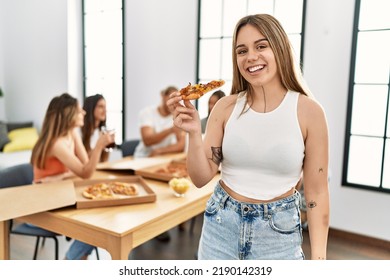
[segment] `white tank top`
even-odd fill
[[[301,177],[305,149],[304,142],[298,120],[297,108],[299,93],[288,91],[280,105],[275,110],[265,113],[258,113],[251,109],[240,115],[246,100],[246,94],[242,93],[237,97],[237,101],[232,113],[226,125],[222,147],[223,159],[221,166],[221,178],[227,186],[240,195],[259,200],[269,200],[284,194],[297,184]]]

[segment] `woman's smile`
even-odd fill
[[[255,65],[257,66],[252,66],[247,68],[247,71],[250,73],[260,72],[263,68],[264,70],[265,65]]]

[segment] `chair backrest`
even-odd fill
[[[31,164],[29,163],[24,163],[26,164],[21,164],[13,166],[0,170],[0,188],[12,187],[32,184],[33,180],[33,168]]]
[[[131,156],[133,155],[136,148],[140,141],[139,139],[131,139],[133,140],[128,140],[124,141],[121,145],[122,157]]]

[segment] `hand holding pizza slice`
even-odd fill
[[[198,99],[208,92],[209,92],[222,86],[225,84],[225,80],[214,80],[206,84],[198,83],[200,84],[191,85],[191,83],[184,88],[181,89],[180,92],[181,95],[183,100],[193,100]]]

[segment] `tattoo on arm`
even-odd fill
[[[319,168],[318,172],[321,173],[322,172],[323,174],[323,171],[324,173],[323,168]]]
[[[221,163],[223,159],[222,151],[222,147],[211,147],[212,155],[211,159],[215,164],[219,166],[220,162]]]
[[[313,208],[317,206],[317,203],[315,201],[311,200],[311,201],[307,203],[307,207],[312,209]]]

